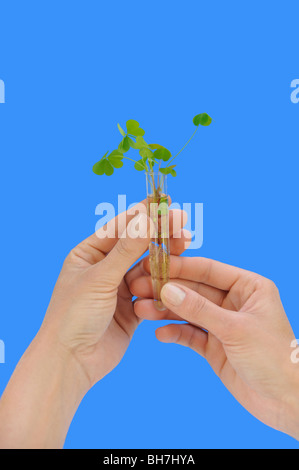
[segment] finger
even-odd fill
[[[170,238],[170,253],[177,256],[181,255],[185,250],[187,250],[190,245],[192,238],[192,237],[191,233],[187,230],[182,228],[171,237]]]
[[[89,242],[92,242],[97,249],[106,254],[113,248],[131,220],[139,213],[147,214],[147,209],[146,200],[144,200],[139,203],[127,211],[120,214],[98,230],[89,238]],[[187,215],[185,211],[175,209],[169,211],[169,234],[172,235],[173,231],[183,227],[187,222]]]
[[[173,209],[169,210],[169,236],[172,237],[180,237],[181,230],[186,224],[188,219],[188,215],[187,214],[184,210],[176,209]]]
[[[186,287],[178,284],[167,283],[161,290],[161,298],[164,305],[185,320],[195,325],[197,325],[213,333],[216,337],[220,339],[227,326],[235,319],[235,313],[229,310],[224,309],[207,299],[201,295]]]
[[[150,220],[145,214],[141,213],[131,220],[128,226],[115,246],[102,262],[99,263],[99,270],[104,274],[105,280],[114,285],[119,285],[125,274],[130,267],[148,248],[150,233]]]
[[[181,318],[168,309],[162,311],[158,311],[155,306],[155,302],[151,299],[137,299],[134,303],[134,309],[135,313],[138,318],[143,319],[154,321],[165,320],[173,320],[182,321],[182,318]]]
[[[213,302],[217,305],[221,305],[227,293],[226,292],[204,284],[186,280],[180,279],[171,279],[171,282],[187,287],[198,293]],[[152,281],[150,276],[143,273],[139,270],[140,277],[136,276],[130,280],[129,287],[133,295],[139,297],[146,298],[150,299],[153,298],[153,290]]]
[[[195,281],[199,282],[227,291],[236,283],[241,276],[248,273],[248,271],[213,260],[212,259],[196,257],[192,258],[171,256],[170,267],[170,277]],[[147,261],[144,265],[145,270],[149,272],[149,262]]]
[[[106,254],[114,247],[117,242],[119,238],[125,231],[127,226],[134,217],[140,213],[146,214],[147,210],[146,199],[131,208],[126,211],[121,213],[117,216],[111,220],[104,226],[99,229],[93,234],[84,241],[97,250],[105,254]]]
[[[74,249],[83,254],[85,260],[92,264],[94,264],[103,259],[103,255],[107,254],[115,245],[129,223],[137,214],[142,213],[147,214],[147,208],[146,201],[145,199],[131,208],[115,217],[104,226],[99,229],[93,234],[84,240]],[[173,231],[185,225],[187,221],[187,216],[186,212],[179,210],[169,210],[169,234],[172,235]],[[171,201],[170,196],[169,198],[169,204]]]
[[[170,253],[177,255],[180,255],[184,250],[188,248],[191,240],[191,235],[189,231],[185,229],[181,229],[180,237],[174,238],[170,237]],[[135,279],[139,277],[145,276],[150,274],[144,269],[144,262],[145,258],[140,261],[140,262],[136,264],[130,269],[126,275],[126,282],[130,287],[131,282]]]
[[[128,287],[130,288],[131,283],[136,279],[146,277],[150,277],[148,273],[145,271],[144,266],[144,258],[143,258],[130,269],[125,276],[125,280]]]
[[[204,357],[206,357],[206,348],[208,341],[208,334],[204,331],[199,328],[192,325],[186,324],[171,324],[158,328],[156,331],[156,336],[159,341],[166,343],[175,343],[192,349],[199,354]]]

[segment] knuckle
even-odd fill
[[[76,247],[72,249],[67,255],[64,261],[64,264],[67,265],[73,263],[77,258],[76,251]]]
[[[205,266],[205,270],[204,274],[203,278],[204,277],[202,282],[205,283],[209,283],[209,282],[211,275],[213,263],[211,259],[206,259],[204,260]],[[203,258],[201,258],[201,261],[203,261]]]
[[[276,294],[278,293],[278,289],[275,283],[274,282],[274,281],[267,279],[267,286],[270,292],[274,293],[272,294]]]
[[[277,288],[273,281],[258,274],[254,273],[250,273],[245,275],[244,278],[244,285],[248,292],[252,293],[256,291],[258,291],[263,294],[268,295],[277,292]]]
[[[182,327],[179,327],[177,336],[176,341],[175,339],[176,344],[180,344],[183,336],[183,331]]]
[[[189,348],[194,349],[195,349],[197,345],[196,342],[196,329],[194,326],[191,331],[191,333],[188,339],[187,344]]]
[[[243,278],[245,283],[249,286],[253,287],[253,290],[257,289],[261,286],[262,286],[263,281],[263,277],[256,273],[252,272],[248,273],[246,273]]]
[[[263,291],[266,295],[270,294],[274,295],[278,294],[278,289],[275,283],[271,280],[267,278],[260,276],[259,275],[258,286],[262,292]]]

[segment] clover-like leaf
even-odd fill
[[[139,128],[139,122],[135,121],[137,120],[127,120],[126,125],[128,134],[129,132],[130,134],[132,130],[133,131],[138,128]]]
[[[163,168],[159,168],[161,169],[159,170],[162,174],[166,175],[171,174],[172,176],[176,176],[176,171],[174,169],[176,165],[171,165],[171,166]]]
[[[112,165],[106,158],[104,161],[103,159],[104,165],[104,169],[105,173],[107,176],[111,176],[114,172],[114,170]]]
[[[164,148],[160,148],[154,151],[154,157],[159,160],[168,161],[170,159],[171,155],[170,151],[163,147]]]
[[[115,156],[122,157],[123,159],[123,154],[120,150],[116,149],[118,150],[113,150],[110,154],[109,156]]]
[[[93,172],[97,175],[103,175],[105,172],[105,167],[104,160],[102,160],[93,165]]]
[[[139,150],[143,148],[144,147],[148,147],[148,145],[142,136],[137,136],[136,139],[136,149],[140,149]]]
[[[104,169],[105,167],[105,163],[104,163],[106,156],[109,152],[108,150],[104,155],[98,162],[93,165],[93,172],[98,175],[103,175],[105,171]]]
[[[123,137],[127,135],[126,134],[125,132],[121,127],[119,123],[117,124],[118,128],[119,131]]]
[[[137,137],[138,136],[142,136],[146,133],[145,132],[142,128],[137,128],[139,129],[135,129],[134,132],[130,132],[133,133],[131,134]]]
[[[101,175],[105,174],[109,176],[113,174],[115,168],[121,168],[123,164],[124,153],[131,148],[138,150],[142,158],[135,163],[135,169],[139,171],[153,171],[159,165],[160,174],[176,176],[175,165],[170,165],[172,162],[181,152],[195,135],[195,132],[183,147],[171,160],[166,168],[160,168],[161,161],[168,162],[172,156],[170,151],[160,144],[147,144],[143,137],[145,131],[141,129],[137,121],[131,119],[126,122],[126,131],[117,123],[119,131],[123,138],[115,151],[114,149],[108,156],[108,151],[102,158],[102,159],[93,166],[94,173]],[[207,113],[201,113],[193,117],[193,122],[196,127],[203,126],[209,126],[213,120]],[[160,188],[155,189],[160,190]]]
[[[126,123],[127,129],[127,133],[136,136],[143,136],[145,133],[145,131],[139,127],[139,123],[137,121],[133,120],[128,120]]]
[[[151,150],[145,147],[141,148],[143,149],[140,149],[139,153],[142,158],[145,159],[147,158],[152,159],[153,154]]]
[[[147,146],[153,150],[165,148],[166,147],[164,147],[159,144],[150,144]]]
[[[120,143],[118,147],[118,150],[122,153],[124,153],[128,151],[130,147],[130,144],[128,136],[125,136]]]
[[[114,168],[120,168],[123,166],[123,162],[122,160],[123,156],[119,151],[115,150],[108,156],[108,160]]]
[[[206,113],[202,113],[197,115],[193,118],[193,122],[195,126],[200,126],[198,125],[206,126],[210,125],[212,121],[212,118]]]
[[[134,142],[134,140],[129,137],[128,136],[128,140],[131,148],[136,149],[137,149],[136,142]]]
[[[147,166],[144,160],[142,158],[141,160],[137,161],[134,166],[134,168],[138,171],[140,171],[147,170]]]
[[[123,147],[125,151],[125,152],[129,150],[130,147],[130,143],[129,138],[127,135],[125,138],[124,136],[123,143]]]

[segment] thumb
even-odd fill
[[[150,230],[150,220],[145,213],[141,213],[132,219],[114,247],[102,262],[100,262],[100,267],[103,271],[106,279],[108,278],[114,284],[119,285],[123,277],[131,266],[147,249],[149,244]]]
[[[194,291],[184,286],[170,283],[168,283],[163,286],[161,293],[161,298],[164,305],[173,312],[180,316],[184,320],[207,330],[220,339],[223,335],[224,331],[227,331],[228,326],[235,318],[234,312],[222,308],[207,299]]]

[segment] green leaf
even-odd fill
[[[165,148],[166,147],[164,147],[159,144],[149,144],[148,146],[153,150]]]
[[[136,139],[136,149],[140,149],[139,150],[143,148],[144,147],[148,147],[148,145],[142,136],[137,136]]]
[[[137,149],[136,143],[129,137],[128,138],[130,146],[131,147],[134,149]]]
[[[123,138],[118,147],[118,150],[122,153],[124,153],[128,151],[130,147],[130,143],[128,139],[130,139],[127,136]]]
[[[198,125],[206,126],[210,125],[212,121],[212,119],[208,114],[204,113],[196,115],[193,119],[193,122],[195,126],[200,126]]]
[[[113,167],[109,161],[105,159],[104,161],[103,159],[104,166],[105,164],[104,169],[105,173],[107,176],[111,176],[114,172],[114,171]]]
[[[113,154],[113,152],[108,156],[108,160],[114,168],[121,168],[123,166],[123,162],[122,161],[123,155],[121,155]]]
[[[119,124],[117,124],[119,132],[120,132],[123,137],[127,135],[126,134],[124,130],[123,130]]]
[[[123,153],[119,150],[113,150],[110,154],[110,156],[114,156],[123,157]]]
[[[143,149],[140,149],[139,153],[142,158],[145,159],[147,158],[152,159],[153,154],[151,150],[145,147],[141,148]]]
[[[136,129],[139,128],[139,123],[135,120],[131,120],[133,119],[126,121],[127,132],[130,133]]]
[[[143,136],[145,133],[145,131],[139,127],[139,123],[137,121],[133,120],[128,120],[126,123],[127,129],[127,133],[136,136]]]
[[[142,136],[146,133],[145,132],[142,128],[137,128],[139,129],[135,129],[133,133],[132,131],[131,134],[137,137],[138,136]]]
[[[109,152],[108,150],[102,157],[101,160],[104,160]]]
[[[155,150],[154,155],[155,158],[159,160],[168,161],[170,159],[171,155],[170,151],[165,148],[162,148]]]
[[[106,156],[109,152],[108,150],[103,156],[97,163],[93,165],[93,172],[98,175],[103,175],[104,173],[104,169],[105,165],[104,163]]]
[[[129,150],[130,146],[129,138],[127,135],[125,138],[124,136],[123,143],[123,147],[125,150],[125,152]]]
[[[141,159],[142,160],[137,161],[134,166],[134,168],[138,171],[148,170],[147,169],[147,167],[145,162]]]
[[[174,169],[176,165],[171,165],[171,166],[163,168],[159,168],[161,169],[159,170],[162,174],[169,175],[167,174],[172,174],[172,176],[176,176],[176,173]]]
[[[93,165],[93,172],[97,175],[103,175],[105,172],[105,160],[100,160],[100,161]]]
[[[160,170],[160,174],[161,173],[165,175],[168,175],[170,172],[170,168],[166,167],[167,168],[160,168],[159,172]]]

